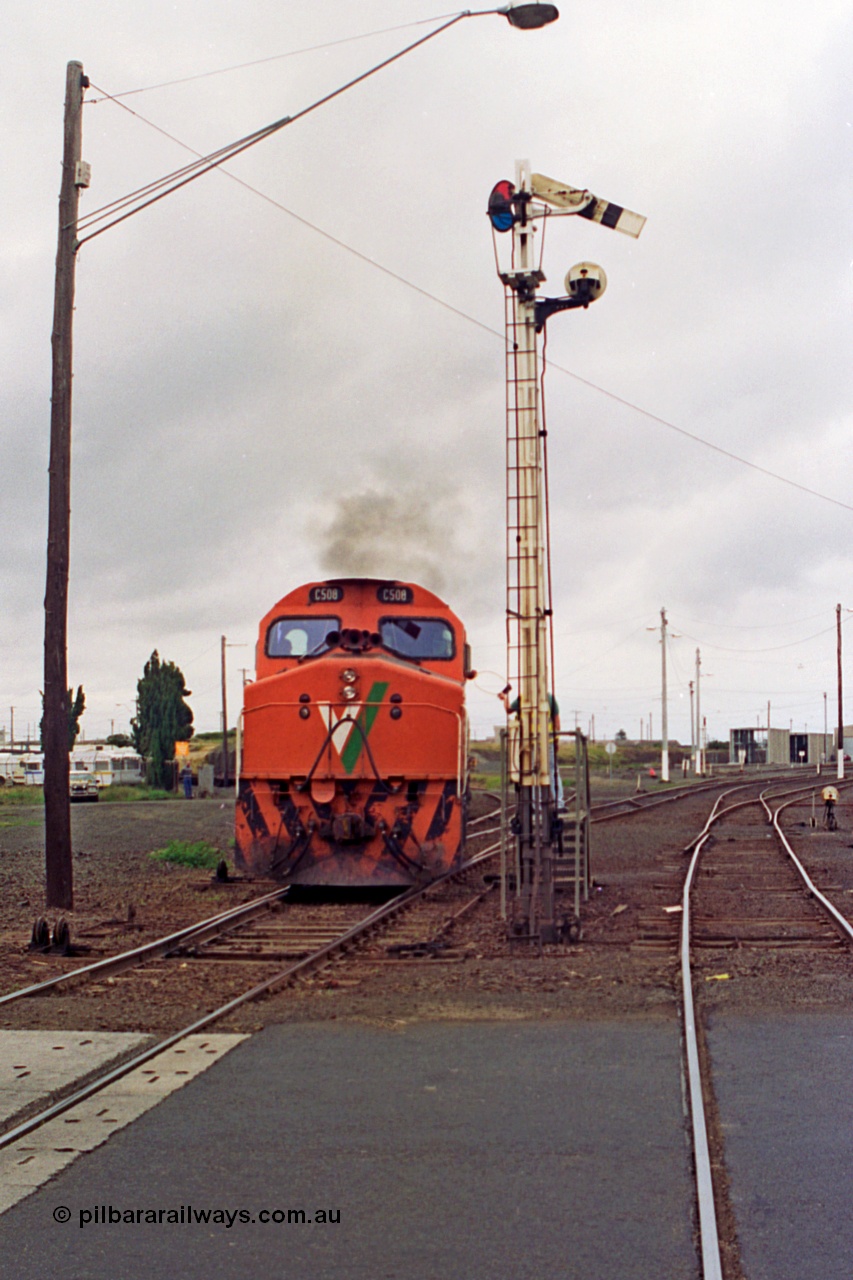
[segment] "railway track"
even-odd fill
[[[853,942],[853,925],[808,875],[783,828],[782,815],[794,807],[811,804],[813,785],[779,791],[753,783],[733,788],[719,796],[702,831],[685,852],[691,854],[683,890],[679,925],[682,1004],[699,1221],[703,1280],[731,1280],[742,1275],[724,1165],[724,1148],[702,1018],[695,1011],[702,985],[695,973],[698,955],[709,950],[725,952],[760,949],[809,951],[846,948]],[[725,1236],[719,1230],[720,1221],[727,1223]]]
[[[604,822],[631,816],[683,800],[691,799],[701,795],[730,790],[732,786],[732,779],[709,779],[668,786],[665,791],[640,792],[614,800],[601,802],[592,805],[591,814],[593,821]],[[790,772],[775,775],[764,775],[763,785],[768,786],[776,782],[790,781]]]
[[[7,994],[0,1003],[6,1004],[46,996],[61,986],[90,983],[96,979],[140,969],[151,960],[181,956],[274,968],[237,996],[87,1082],[83,1087],[70,1090],[50,1105],[0,1133],[0,1149],[14,1145],[46,1123],[93,1096],[188,1037],[200,1033],[248,1003],[278,991],[383,936],[382,957],[428,957],[431,962],[445,949],[456,925],[488,895],[494,886],[470,883],[499,849],[495,842],[474,853],[461,868],[422,887],[415,887],[365,914],[364,904],[335,904],[322,920],[306,921],[297,909],[292,920],[270,921],[270,913],[286,911],[287,887],[151,944]],[[473,839],[486,842],[495,830],[484,826]],[[283,969],[276,967],[283,960],[292,961]],[[478,821],[489,821],[490,813]]]
[[[664,931],[654,944],[676,951],[681,940],[682,968],[681,982],[704,1280],[732,1280],[742,1274],[736,1264],[736,1239],[718,1230],[717,1221],[733,1221],[722,1166],[722,1139],[702,1031],[702,978],[693,967],[719,951],[723,956],[761,951],[835,950],[844,947],[843,930],[853,937],[842,910],[830,902],[825,888],[795,866],[790,819],[807,816],[815,783],[797,787],[765,783],[714,784],[706,790],[720,791],[706,824],[684,852],[689,855],[681,906],[664,917]],[[352,915],[339,908],[338,918],[310,919],[288,902],[285,888],[238,910],[256,911],[256,917],[209,920],[162,941],[191,973],[202,963],[223,964],[250,976],[250,985],[238,996],[178,1030],[35,1115],[25,1117],[0,1137],[0,1147],[13,1145],[34,1130],[189,1036],[204,1030],[245,1004],[335,964],[355,950],[372,964],[435,964],[456,958],[455,932],[490,891],[482,882],[472,885],[451,877],[371,912]],[[473,827],[484,847],[467,872],[478,878],[484,861],[498,850],[487,843],[497,829],[489,826],[495,815],[484,815]],[[0,1000],[3,1004],[39,993],[25,988]],[[634,805],[618,816],[639,815],[645,809]],[[655,795],[648,807],[654,809],[665,797]],[[108,962],[131,962],[131,953]],[[76,979],[69,973],[60,982]]]

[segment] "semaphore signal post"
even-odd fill
[[[581,880],[588,891],[588,860],[576,858],[574,875],[575,905],[573,919],[559,918],[556,901],[557,863],[562,853],[563,819],[557,805],[557,741],[549,676],[551,598],[545,434],[542,425],[538,337],[549,317],[558,311],[587,307],[604,292],[607,277],[599,266],[584,261],[571,268],[565,279],[565,297],[538,299],[538,288],[545,280],[535,241],[536,228],[548,216],[576,214],[637,238],[646,219],[584,190],[532,173],[527,162],[517,163],[515,182],[497,182],[489,198],[488,213],[495,235],[510,232],[511,258],[508,269],[498,271],[505,290],[506,345],[507,569],[507,706],[513,717],[507,738],[509,755],[508,776],[515,785],[517,802],[512,827],[515,838],[515,882],[517,913],[512,925],[512,936],[539,945],[578,935]]]

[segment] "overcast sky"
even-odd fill
[[[550,28],[525,34],[497,16],[470,19],[228,164],[95,239],[79,251],[75,326],[69,679],[86,690],[85,735],[126,729],[141,669],[154,647],[184,670],[198,729],[218,729],[220,635],[228,644],[231,722],[263,612],[300,582],[349,572],[413,579],[438,591],[466,622],[480,675],[468,692],[475,731],[498,722],[505,666],[503,298],[485,206],[490,188],[527,158],[533,169],[623,204],[649,218],[639,241],[572,217],[550,221],[544,248],[545,296],[558,296],[569,265],[590,258],[606,267],[609,289],[595,307],[549,320],[545,384],[551,488],[557,691],[565,727],[595,725],[596,737],[661,729],[659,611],[668,610],[670,737],[690,741],[690,682],[701,649],[701,702],[712,738],[759,722],[817,731],[836,722],[836,603],[853,610],[852,312],[853,13],[847,0],[721,0],[705,5],[572,2]],[[14,2],[7,13],[3,142],[0,476],[0,723],[21,735],[40,718],[53,288],[66,62],[77,58],[92,82],[84,112],[83,155],[93,168],[83,215],[189,161],[307,106],[431,28],[402,25],[440,17],[421,0],[242,0]]]

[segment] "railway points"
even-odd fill
[[[462,1033],[489,1026],[564,1027],[584,1036],[589,1027],[612,1027],[629,1018],[632,1026],[660,1025],[672,1039],[671,1065],[678,1071],[678,968],[679,893],[689,864],[714,797],[688,789],[678,802],[657,791],[624,809],[624,821],[604,821],[614,810],[596,813],[594,887],[581,944],[546,948],[541,960],[513,953],[499,927],[497,895],[484,882],[448,889],[435,916],[445,935],[410,914],[410,926],[383,933],[289,988],[222,1020],[223,1031],[240,1034],[276,1026],[299,1035],[317,1022],[409,1036],[422,1027],[456,1027]],[[699,1047],[706,1063],[714,1063],[717,1028],[772,1015],[798,1023],[802,1016],[835,1016],[853,991],[850,947],[839,939],[826,946],[825,927],[797,938],[799,913],[816,910],[810,890],[778,884],[771,890],[772,908],[758,909],[748,894],[762,890],[761,860],[773,850],[785,875],[795,875],[757,797],[767,784],[717,784],[718,808],[732,810],[710,829],[698,862],[694,907],[697,916],[710,916],[701,894],[710,885],[728,901],[720,918],[728,923],[694,952],[693,987],[707,1042]],[[796,779],[772,785],[767,801],[817,889],[824,888],[842,913],[851,906],[844,851],[849,841],[849,795],[842,792],[838,833],[808,825],[814,783]],[[204,961],[187,956],[146,966],[148,984],[156,972],[157,988],[179,1010],[178,983],[192,984],[195,1002],[238,979],[245,988],[260,959]],[[744,1238],[752,1229],[747,1175],[732,1167],[723,1195],[723,1277],[739,1280]],[[89,997],[56,994],[22,1003],[62,1022],[79,1014],[139,1011],[146,1001],[132,1002],[130,975]],[[711,1152],[726,1168],[727,1100],[712,1087]],[[487,845],[494,820],[485,812],[479,825]],[[4,1025],[15,1025],[14,1006],[0,1006]],[[648,921],[667,922],[656,938],[649,935]],[[721,881],[738,873],[736,890],[724,890]],[[757,1149],[766,1136],[759,1125],[750,1140]],[[732,896],[739,906],[740,924],[733,926]],[[161,976],[173,964],[174,986]],[[769,1074],[784,1084],[780,1063]],[[68,965],[62,957],[50,957],[49,965]],[[155,1017],[145,1031],[162,1031]],[[206,974],[221,975],[205,989]]]

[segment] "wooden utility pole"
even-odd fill
[[[221,681],[222,703],[222,730],[223,752],[223,786],[227,787],[229,783],[228,731],[227,716],[226,677],[226,638],[223,634],[221,638]]]
[[[838,698],[838,736],[837,759],[837,776],[839,780],[844,778],[844,732],[842,686],[842,654],[841,615],[842,607],[840,603],[836,606],[837,624],[837,676]]]
[[[666,656],[667,634],[667,620],[665,608],[661,608],[660,612],[661,620],[661,647],[662,669],[662,729],[661,752],[661,779],[664,783],[669,781],[668,718],[667,683]]]
[[[59,204],[59,223],[52,346],[51,436],[49,470],[49,508],[45,605],[43,750],[44,764],[46,906],[66,910],[73,909],[72,847],[70,826],[67,682],[67,623],[70,535],[70,482],[72,375],[72,339],[77,241],[77,223],[80,185],[87,185],[81,170],[83,95],[88,82],[78,61],[67,65],[62,183]]]

